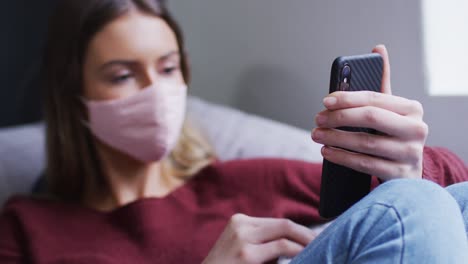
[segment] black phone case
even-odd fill
[[[370,192],[371,176],[340,165],[336,164],[324,159],[323,162],[319,214],[324,218],[334,218],[342,213]],[[345,65],[349,65],[351,69],[351,73],[349,81],[349,87],[345,90],[350,91],[370,90],[380,92],[383,72],[383,58],[378,54],[367,54],[358,56],[338,57],[333,63],[331,72],[330,87],[330,93],[340,90],[340,86],[342,70]],[[374,129],[363,128],[341,127],[337,129],[355,132],[377,133]]]

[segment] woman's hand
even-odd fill
[[[384,61],[384,71],[382,83],[382,93],[364,91],[356,92],[336,92],[331,94],[324,99],[325,110],[319,113],[316,118],[317,127],[312,133],[312,138],[315,142],[323,144],[322,155],[329,161],[366,173],[376,176],[383,180],[389,180],[397,178],[422,178],[423,149],[428,133],[428,126],[423,120],[423,107],[419,102],[391,95],[390,74],[390,67],[388,55],[386,48],[380,45],[373,50],[381,55]],[[334,129],[342,126],[372,128],[382,133],[375,135],[364,133],[355,133]]]
[[[203,263],[203,264],[220,263],[263,263],[277,258],[281,256],[294,257],[307,245],[316,237],[316,232],[285,219],[259,218],[255,218],[240,214],[236,214],[231,219],[227,226]]]

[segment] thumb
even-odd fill
[[[385,94],[392,94],[391,87],[391,74],[389,57],[388,52],[385,46],[383,45],[377,45],[372,51],[373,53],[377,53],[381,55],[383,59],[383,72],[381,88],[381,92]]]

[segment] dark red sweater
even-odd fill
[[[7,204],[0,217],[0,263],[185,263],[200,263],[208,253],[232,215],[236,213],[243,213],[251,216],[287,218],[304,225],[309,225],[321,222],[318,212],[321,165],[297,161],[274,159],[257,159],[255,160],[240,160],[214,164],[202,170],[186,184],[164,198],[150,198],[139,200],[108,213],[103,213],[77,205],[22,197],[13,198]],[[468,169],[464,163],[448,151],[440,149],[425,149],[424,178],[446,185],[468,179]]]

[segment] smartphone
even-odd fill
[[[320,215],[324,218],[333,218],[338,216],[370,192],[371,182],[371,175],[359,172],[349,168],[336,164],[324,159],[322,167],[322,176],[319,211]],[[355,91],[368,90],[380,93],[383,73],[383,58],[378,54],[374,53],[362,55],[339,57],[335,59],[332,65],[329,92],[342,91],[351,92]],[[361,132],[375,134],[375,130],[367,128],[347,127],[341,127],[337,129],[353,132]]]

